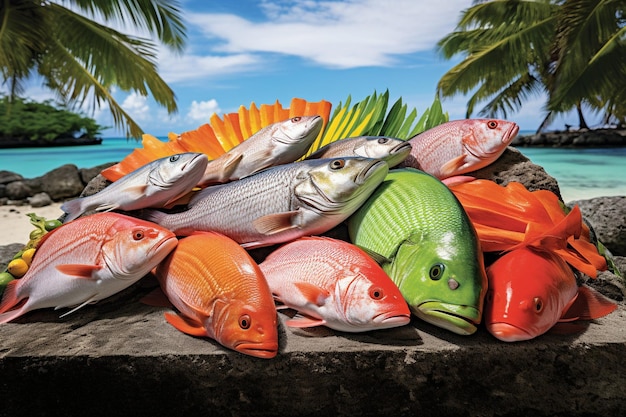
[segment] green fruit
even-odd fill
[[[2,291],[6,285],[7,284],[11,281],[15,279],[9,272],[5,271],[0,273],[0,291]]]
[[[40,229],[34,229],[30,234],[29,236],[30,240],[35,240],[43,236],[44,232]]]
[[[62,225],[62,222],[57,219],[53,219],[55,220],[49,220],[45,221],[44,226],[44,227],[46,231],[50,231]]]

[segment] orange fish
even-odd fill
[[[400,165],[400,167],[411,167],[419,169],[441,179],[477,170],[490,164],[500,157],[506,148],[517,135],[520,127],[515,123],[510,121],[494,119],[462,119],[447,122],[425,131],[408,140],[412,148],[411,153]]]
[[[163,291],[171,303],[179,310],[180,314],[165,313],[166,320],[180,331],[195,336],[212,338],[224,346],[245,354],[261,358],[272,358],[276,356],[278,347],[277,316],[273,299],[266,281],[259,267],[247,252],[234,241],[213,231],[195,234],[181,239],[177,247],[156,269],[155,274]]]
[[[475,227],[483,252],[503,252],[526,246],[554,251],[573,267],[593,278],[597,277],[597,270],[607,270],[606,259],[599,254],[596,247],[589,241],[589,228],[584,223],[577,205],[566,215],[557,196],[552,192],[545,190],[530,191],[520,183],[512,182],[505,186],[501,186],[490,180],[476,180],[448,186],[460,201]]]
[[[269,255],[260,266],[276,299],[287,307],[297,310],[301,314],[285,323],[293,327],[311,327],[323,325],[333,329],[348,332],[358,332],[402,326],[410,322],[410,310],[399,289],[381,267],[361,249],[347,242],[326,237],[304,237],[280,247]]]
[[[62,317],[90,303],[96,302],[127,288],[147,274],[172,251],[177,244],[177,239],[173,233],[153,223],[116,213],[97,213],[71,221],[46,234],[39,243],[30,267],[24,277],[9,282],[0,301],[0,323],[8,322],[32,310],[52,307],[56,308],[75,307]]]
[[[489,332],[500,340],[510,342],[528,340],[545,333],[558,323],[579,320],[590,320],[605,316],[616,309],[617,304],[587,286],[578,287],[573,271],[561,257],[553,252],[537,250],[525,247],[508,252],[487,268],[489,287],[485,301],[484,322]]]

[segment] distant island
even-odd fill
[[[0,137],[0,149],[15,148],[49,147],[75,146],[94,145],[98,145],[102,143],[102,138],[98,137],[93,138],[84,136],[76,138],[74,137],[58,138],[52,141],[46,140],[23,140],[12,138]]]

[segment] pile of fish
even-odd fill
[[[461,335],[472,335],[482,321],[496,338],[506,341],[526,340],[544,333],[559,323],[600,317],[614,311],[616,304],[587,287],[578,287],[572,267],[593,276],[607,266],[591,242],[577,207],[566,215],[554,194],[547,191],[531,193],[520,184],[503,187],[486,180],[475,180],[465,175],[495,161],[518,133],[518,126],[510,121],[478,119],[450,121],[406,140],[382,136],[349,137],[330,143],[304,157],[323,126],[320,116],[301,116],[269,125],[212,161],[200,152],[184,152],[150,161],[93,195],[66,202],[64,224],[43,236],[25,276],[7,283],[0,301],[0,322],[6,323],[32,310],[42,308],[72,308],[63,316],[122,290],[152,272],[161,286],[143,300],[148,304],[173,306],[178,313],[166,313],[165,320],[184,333],[213,339],[225,347],[259,358],[273,358],[278,352],[277,310],[288,309],[297,312],[285,324],[300,328],[323,326],[350,333],[407,325],[411,315]],[[349,242],[322,235],[340,224],[347,224]],[[275,246],[261,263],[256,263],[247,250]],[[485,266],[485,252],[496,254],[497,261]]]

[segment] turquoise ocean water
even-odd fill
[[[601,196],[626,196],[626,148],[616,148],[567,149],[549,148],[517,148],[533,162],[541,166],[558,181],[564,200],[586,199]],[[51,148],[0,149],[0,169],[15,172],[27,178],[33,178],[41,175],[64,164],[72,163],[81,168],[90,168],[104,163],[120,161],[134,149],[141,146],[141,142],[119,138],[105,138],[101,145]],[[159,138],[166,142],[167,138]]]

